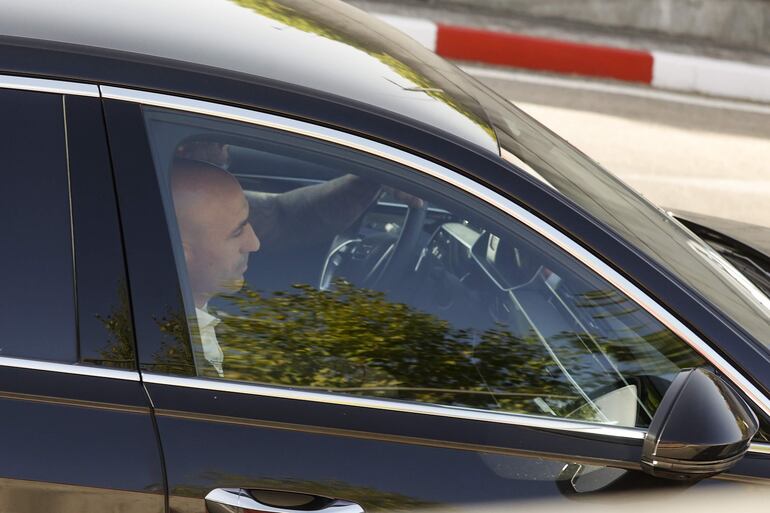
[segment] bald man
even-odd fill
[[[214,329],[220,321],[207,310],[209,300],[216,295],[241,290],[250,254],[264,246],[284,249],[303,244],[312,244],[330,237],[346,228],[376,199],[379,186],[349,174],[331,181],[278,194],[253,192],[245,193],[236,178],[218,166],[200,161],[177,158],[171,167],[170,184],[191,289],[195,305],[203,356],[214,368],[217,376],[223,376],[223,356]]]
[[[200,162],[178,160],[173,166],[170,178],[173,201],[180,233],[189,282],[194,301],[203,357],[213,368],[217,376],[223,377],[223,354],[216,337],[215,328],[220,320],[207,311],[208,301],[219,293],[239,291],[243,284],[243,275],[247,268],[249,255],[259,249],[260,242],[249,221],[250,208],[240,184],[232,175],[216,166]]]
[[[243,284],[243,274],[247,268],[249,254],[259,249],[260,242],[249,221],[250,206],[238,181],[227,172],[213,165],[191,161],[178,161],[171,174],[171,187],[176,215],[180,231],[185,259],[196,308],[204,308],[211,297],[220,293],[240,290]]]

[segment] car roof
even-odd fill
[[[454,66],[439,58],[408,37],[364,12],[336,0],[133,0],[129,2],[32,0],[13,2],[4,6],[0,22],[0,35],[127,52],[135,59],[142,56],[180,61],[237,72],[306,87],[380,108],[443,130],[494,153],[499,153],[496,137],[483,109],[473,97],[478,86]]]

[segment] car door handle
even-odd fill
[[[313,495],[272,490],[249,490],[238,488],[217,488],[208,493],[205,498],[206,509],[208,513],[296,513],[300,511],[316,513],[364,513],[364,508],[352,502]]]

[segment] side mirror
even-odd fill
[[[644,471],[654,476],[682,480],[698,480],[714,475],[729,469],[743,457],[759,427],[757,417],[741,397],[736,394],[728,384],[712,372],[700,368],[681,371],[667,390],[652,420],[643,444],[641,463]]]

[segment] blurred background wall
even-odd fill
[[[675,210],[697,212],[770,227],[770,15],[770,0],[346,0],[368,11],[391,16],[390,22],[457,64],[558,133],[657,204]],[[650,56],[653,78],[647,83],[637,83],[611,75],[609,63],[630,66],[632,60],[623,51]],[[578,61],[606,74],[564,70],[566,65]],[[537,56],[524,64],[504,63],[502,58],[524,54]],[[592,52],[621,51],[621,57],[606,60]],[[475,57],[453,55],[459,49],[476,51]]]
[[[473,11],[478,14],[501,15],[538,18],[544,21],[555,22],[561,21],[582,24],[595,29],[626,30],[653,35],[702,41],[707,44],[736,49],[760,52],[770,52],[770,0],[387,0],[387,3]]]

